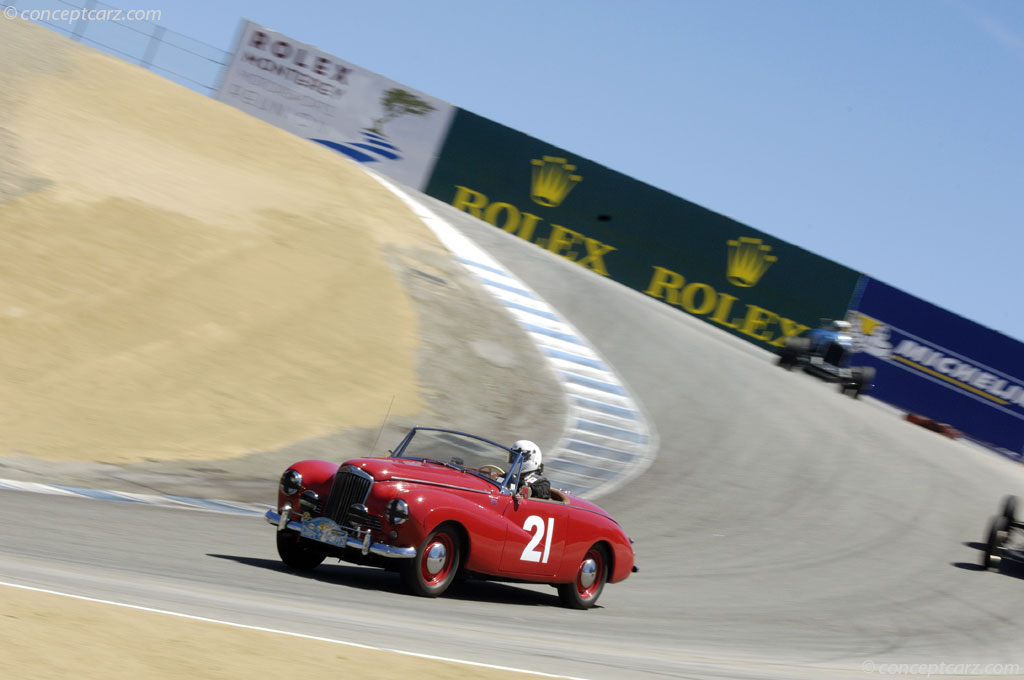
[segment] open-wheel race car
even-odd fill
[[[872,387],[875,375],[875,368],[868,366],[849,366],[849,358],[854,348],[854,342],[849,322],[841,320],[824,322],[821,327],[808,331],[800,336],[787,338],[777,358],[778,365],[788,370],[800,366],[806,372],[828,382],[838,383],[841,393],[857,398]]]
[[[1018,498],[1013,495],[1008,495],[1002,501],[999,514],[991,518],[985,538],[985,545],[983,550],[982,565],[988,570],[998,571],[1003,565],[1004,560],[1011,560],[1017,562],[1024,562],[1024,522],[1018,521],[1016,517]]]
[[[443,594],[457,577],[552,584],[556,586],[563,605],[584,610],[595,605],[606,584],[622,581],[636,570],[633,543],[614,519],[597,505],[557,489],[550,489],[550,500],[531,496],[519,481],[525,477],[523,452],[471,434],[438,428],[412,427],[388,457],[353,458],[341,464],[309,459],[289,466],[280,479],[277,509],[266,512],[266,520],[277,527],[276,545],[282,561],[296,570],[312,570],[328,557],[398,571],[411,593],[431,598]]]

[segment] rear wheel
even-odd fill
[[[403,561],[401,572],[403,580],[413,594],[424,597],[437,597],[444,593],[454,580],[461,563],[461,538],[452,526],[441,526],[433,531],[419,547],[415,558]]]
[[[989,570],[998,570],[1002,560],[1005,544],[1008,536],[1009,528],[1009,522],[1005,516],[999,515],[993,518],[990,523],[986,541],[982,563],[985,568]]]
[[[323,562],[327,554],[314,542],[300,537],[295,533],[287,531],[276,532],[278,553],[284,563],[294,569],[302,571],[312,570]]]
[[[777,360],[777,364],[781,367],[787,370],[791,370],[798,362],[800,356],[807,353],[810,347],[810,343],[808,338],[791,337],[787,338]]]
[[[825,362],[834,366],[840,366],[844,363],[844,358],[847,353],[846,349],[842,345],[837,342],[830,342],[825,348],[823,356]]]
[[[562,604],[567,607],[577,609],[588,609],[595,605],[607,580],[609,563],[606,549],[600,545],[595,545],[589,549],[579,564],[574,582],[566,584],[558,584],[557,588]]]
[[[787,370],[791,370],[795,366],[796,360],[795,356],[783,349],[783,353],[778,356],[777,365]]]

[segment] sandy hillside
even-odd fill
[[[230,457],[353,428],[376,426],[394,397],[393,418],[423,413],[426,400],[416,366],[420,326],[413,301],[396,272],[396,262],[448,257],[425,227],[388,192],[343,157],[137,68],[22,21],[1,21],[0,56],[6,67],[0,95],[0,374],[0,455],[111,462]]]
[[[0,476],[88,487],[272,502],[281,468],[300,457],[339,458],[367,448],[391,403],[388,436],[412,422],[472,429],[509,442],[526,435],[547,443],[557,438],[564,421],[564,398],[537,351],[401,202],[342,156],[42,28],[22,21],[0,20],[0,297]],[[0,626],[0,661],[36,678],[84,677],[236,678],[278,672],[267,660],[297,654],[319,669],[348,664],[355,674],[397,678],[425,670],[435,677],[512,677],[510,673],[419,659],[0,588],[0,609],[11,613]]]

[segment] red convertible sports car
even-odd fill
[[[594,504],[553,488],[550,500],[531,497],[518,489],[524,455],[486,439],[453,430],[413,427],[386,458],[369,457],[350,460],[342,464],[310,459],[290,466],[281,477],[276,511],[268,511],[265,518],[277,527],[277,549],[282,560],[293,569],[312,570],[327,557],[399,571],[408,588],[417,596],[441,596],[458,575],[502,581],[546,583],[556,585],[563,605],[584,610],[595,605],[606,583],[620,582],[636,570],[633,543],[609,514]]]

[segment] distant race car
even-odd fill
[[[839,383],[840,392],[855,398],[868,391],[873,385],[875,369],[869,366],[848,366],[849,358],[854,346],[853,338],[849,331],[850,325],[848,321],[837,320],[825,323],[821,327],[808,331],[801,336],[787,338],[777,360],[778,365],[788,370],[800,365],[805,372],[830,382]]]
[[[987,570],[1000,570],[1004,559],[1024,563],[1024,522],[1017,521],[1016,512],[1018,501],[1017,496],[1009,495],[1003,499],[999,513],[990,520],[986,536],[982,564]]]
[[[413,426],[388,457],[355,458],[340,464],[319,460],[300,461],[288,467],[281,477],[276,511],[267,511],[266,520],[277,527],[277,550],[283,562],[297,570],[315,569],[326,557],[399,571],[411,593],[432,598],[445,592],[458,575],[496,580],[554,584],[564,605],[583,610],[595,605],[606,583],[620,582],[637,570],[632,542],[615,520],[597,505],[553,488],[550,500],[531,497],[518,490],[523,454],[486,439],[459,431]]]
[[[923,415],[912,413],[905,414],[905,420],[911,423],[916,424],[924,428],[943,435],[951,439],[958,439],[963,435],[960,431],[948,423],[942,423]]]

